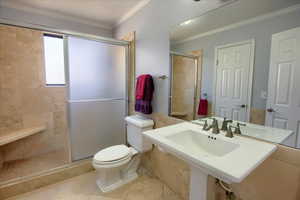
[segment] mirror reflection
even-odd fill
[[[289,0],[268,4],[268,0],[258,3],[254,1],[237,1],[199,17],[185,21],[173,28],[170,34],[171,41],[170,56],[171,64],[169,110],[169,115],[180,119],[202,123],[208,123],[211,127],[213,120],[208,117],[214,117],[218,123],[218,128],[228,130],[230,126],[234,133],[285,145],[296,148],[300,148],[300,139],[298,135],[300,120],[300,91],[297,86],[299,86],[300,67],[300,6],[299,1]],[[248,9],[239,9],[243,7]]]

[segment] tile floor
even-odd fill
[[[17,178],[21,178],[29,175],[58,167],[68,163],[67,154],[63,151],[54,151],[56,152],[52,152],[38,156],[37,156],[27,159],[12,161],[3,163],[3,165],[0,171],[0,181],[1,183],[7,181]]]
[[[150,177],[146,175],[141,176],[134,181],[112,192],[104,194],[98,189],[95,183],[96,175],[94,171],[64,181],[39,189],[29,193],[23,194],[6,200],[183,200],[179,197],[164,184],[157,179]]]

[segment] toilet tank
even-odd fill
[[[143,137],[142,132],[153,129],[154,124],[153,120],[145,118],[145,117],[137,115],[132,115],[134,116],[129,116],[125,118],[125,119],[127,126],[127,142],[138,151],[141,152],[145,152],[151,150],[152,146],[152,145],[149,141],[145,141]]]

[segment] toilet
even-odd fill
[[[96,182],[98,186],[102,192],[108,192],[113,190],[123,185],[132,181],[138,177],[137,170],[139,166],[140,160],[140,154],[147,151],[151,150],[152,144],[148,142],[143,140],[142,132],[153,129],[154,124],[153,120],[137,115],[129,116],[125,118],[126,123],[127,127],[127,143],[131,146],[129,147],[123,144],[112,146],[104,149],[95,154],[93,158],[93,166],[95,169],[97,174],[97,178]]]

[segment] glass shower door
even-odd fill
[[[109,44],[75,37],[68,37],[67,41],[68,57],[68,63],[69,107],[69,120],[72,160],[78,160],[92,156],[97,152],[102,149],[113,145],[122,144],[126,142],[124,117],[126,116],[126,109],[127,105],[126,96],[126,47]]]

